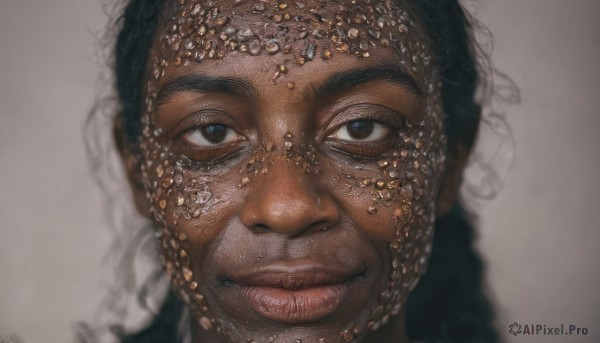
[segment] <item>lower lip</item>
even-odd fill
[[[342,283],[301,289],[290,289],[267,287],[243,287],[243,293],[251,307],[259,314],[269,319],[280,322],[289,323],[307,322],[317,320],[335,311],[342,303],[346,297],[349,290],[347,283]]]

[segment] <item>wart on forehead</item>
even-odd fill
[[[192,1],[180,0],[174,15],[167,20],[166,28],[160,38],[160,48],[163,60],[157,60],[154,76],[159,79],[165,66],[171,63],[177,65],[210,59],[222,59],[230,52],[235,51],[255,56],[263,54],[287,54],[286,60],[302,65],[318,57],[329,60],[335,53],[345,53],[366,59],[375,47],[390,47],[413,55],[407,57],[408,64],[429,63],[429,56],[420,51],[420,46],[413,29],[416,25],[406,10],[399,8],[392,0],[371,1],[367,0],[335,1],[279,2],[250,0],[220,1]]]

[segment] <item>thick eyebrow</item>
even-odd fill
[[[304,96],[307,101],[313,100],[324,97],[336,92],[347,90],[357,85],[378,81],[386,81],[400,85],[408,89],[410,92],[419,97],[423,97],[424,93],[417,85],[416,81],[409,75],[399,67],[395,66],[381,66],[352,70],[335,74],[330,77],[317,87],[313,86],[308,87],[304,92]]]
[[[169,97],[178,92],[194,91],[217,92],[229,95],[251,99],[256,99],[258,93],[254,87],[247,81],[241,78],[227,77],[214,77],[201,74],[191,74],[178,77],[168,81],[157,93],[157,102],[159,105],[167,102]]]

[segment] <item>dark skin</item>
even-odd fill
[[[403,120],[416,123],[426,118],[425,95],[419,93],[426,81],[407,71],[402,71],[416,89],[405,83],[374,78],[347,88],[340,87],[320,94],[313,92],[333,77],[354,71],[397,67],[403,59],[391,50],[379,48],[366,60],[339,53],[329,60],[316,59],[300,68],[293,68],[275,85],[271,83],[273,65],[280,62],[275,55],[252,56],[231,54],[220,60],[211,60],[181,68],[169,67],[157,84],[158,104],[152,116],[154,128],[163,129],[157,143],[173,152],[174,162],[180,159],[200,161],[203,167],[185,169],[183,185],[190,185],[193,179],[203,179],[211,196],[198,219],[172,221],[177,199],[171,196],[161,210],[167,220],[157,224],[176,234],[183,234],[188,238],[181,244],[190,255],[193,277],[210,306],[210,314],[224,323],[229,341],[262,340],[275,336],[277,342],[291,342],[301,338],[303,342],[340,341],[340,332],[349,327],[364,327],[378,301],[378,296],[386,287],[392,259],[388,246],[398,228],[393,216],[394,207],[381,207],[375,216],[366,210],[372,205],[369,191],[348,188],[339,176],[349,174],[364,178],[378,178],[381,173],[375,162],[398,149],[395,132],[404,129]],[[430,197],[435,200],[436,214],[443,215],[455,201],[468,151],[457,147],[435,178]],[[154,220],[148,209],[157,210],[158,205],[146,195],[152,176],[143,176],[139,168],[141,158],[123,147],[121,154],[129,176],[137,206],[141,213]],[[355,339],[365,342],[407,342],[403,310],[374,333],[363,329]],[[184,75],[203,79],[234,78],[241,81],[246,92],[168,87]],[[320,173],[307,175],[301,166],[284,154],[287,140],[301,153],[312,147]],[[336,280],[326,280],[344,290],[317,290],[294,295],[289,283],[308,283],[308,289],[319,288],[309,283],[324,275],[340,275]],[[252,303],[254,291],[269,273],[279,275],[277,283],[285,289],[283,298],[272,292],[258,297],[258,305]],[[193,342],[224,342],[224,336],[203,329],[197,320],[192,320]],[[252,160],[265,160],[263,168],[256,173],[239,172]],[[306,305],[274,304],[289,298]],[[366,129],[350,125],[358,120],[370,123]],[[290,80],[296,87],[292,91],[285,85]]]

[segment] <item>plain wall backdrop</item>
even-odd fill
[[[509,342],[600,342],[600,248],[600,90],[600,69],[598,65],[600,49],[600,2],[593,0],[483,0],[472,6],[476,14],[493,32],[497,41],[493,57],[497,67],[512,77],[522,90],[522,104],[508,108],[507,119],[516,139],[515,162],[498,197],[477,207],[481,217],[479,246],[487,261],[490,289],[498,304],[499,329]],[[0,8],[0,339],[16,333],[25,343],[72,341],[72,322],[83,319],[89,320],[102,296],[106,276],[100,272],[102,259],[112,238],[103,217],[102,196],[93,183],[86,160],[82,136],[83,123],[97,92],[97,80],[101,65],[95,46],[96,35],[104,27],[106,20],[100,0],[1,0]],[[514,322],[547,325],[572,324],[589,329],[588,336],[508,336],[508,325]]]

